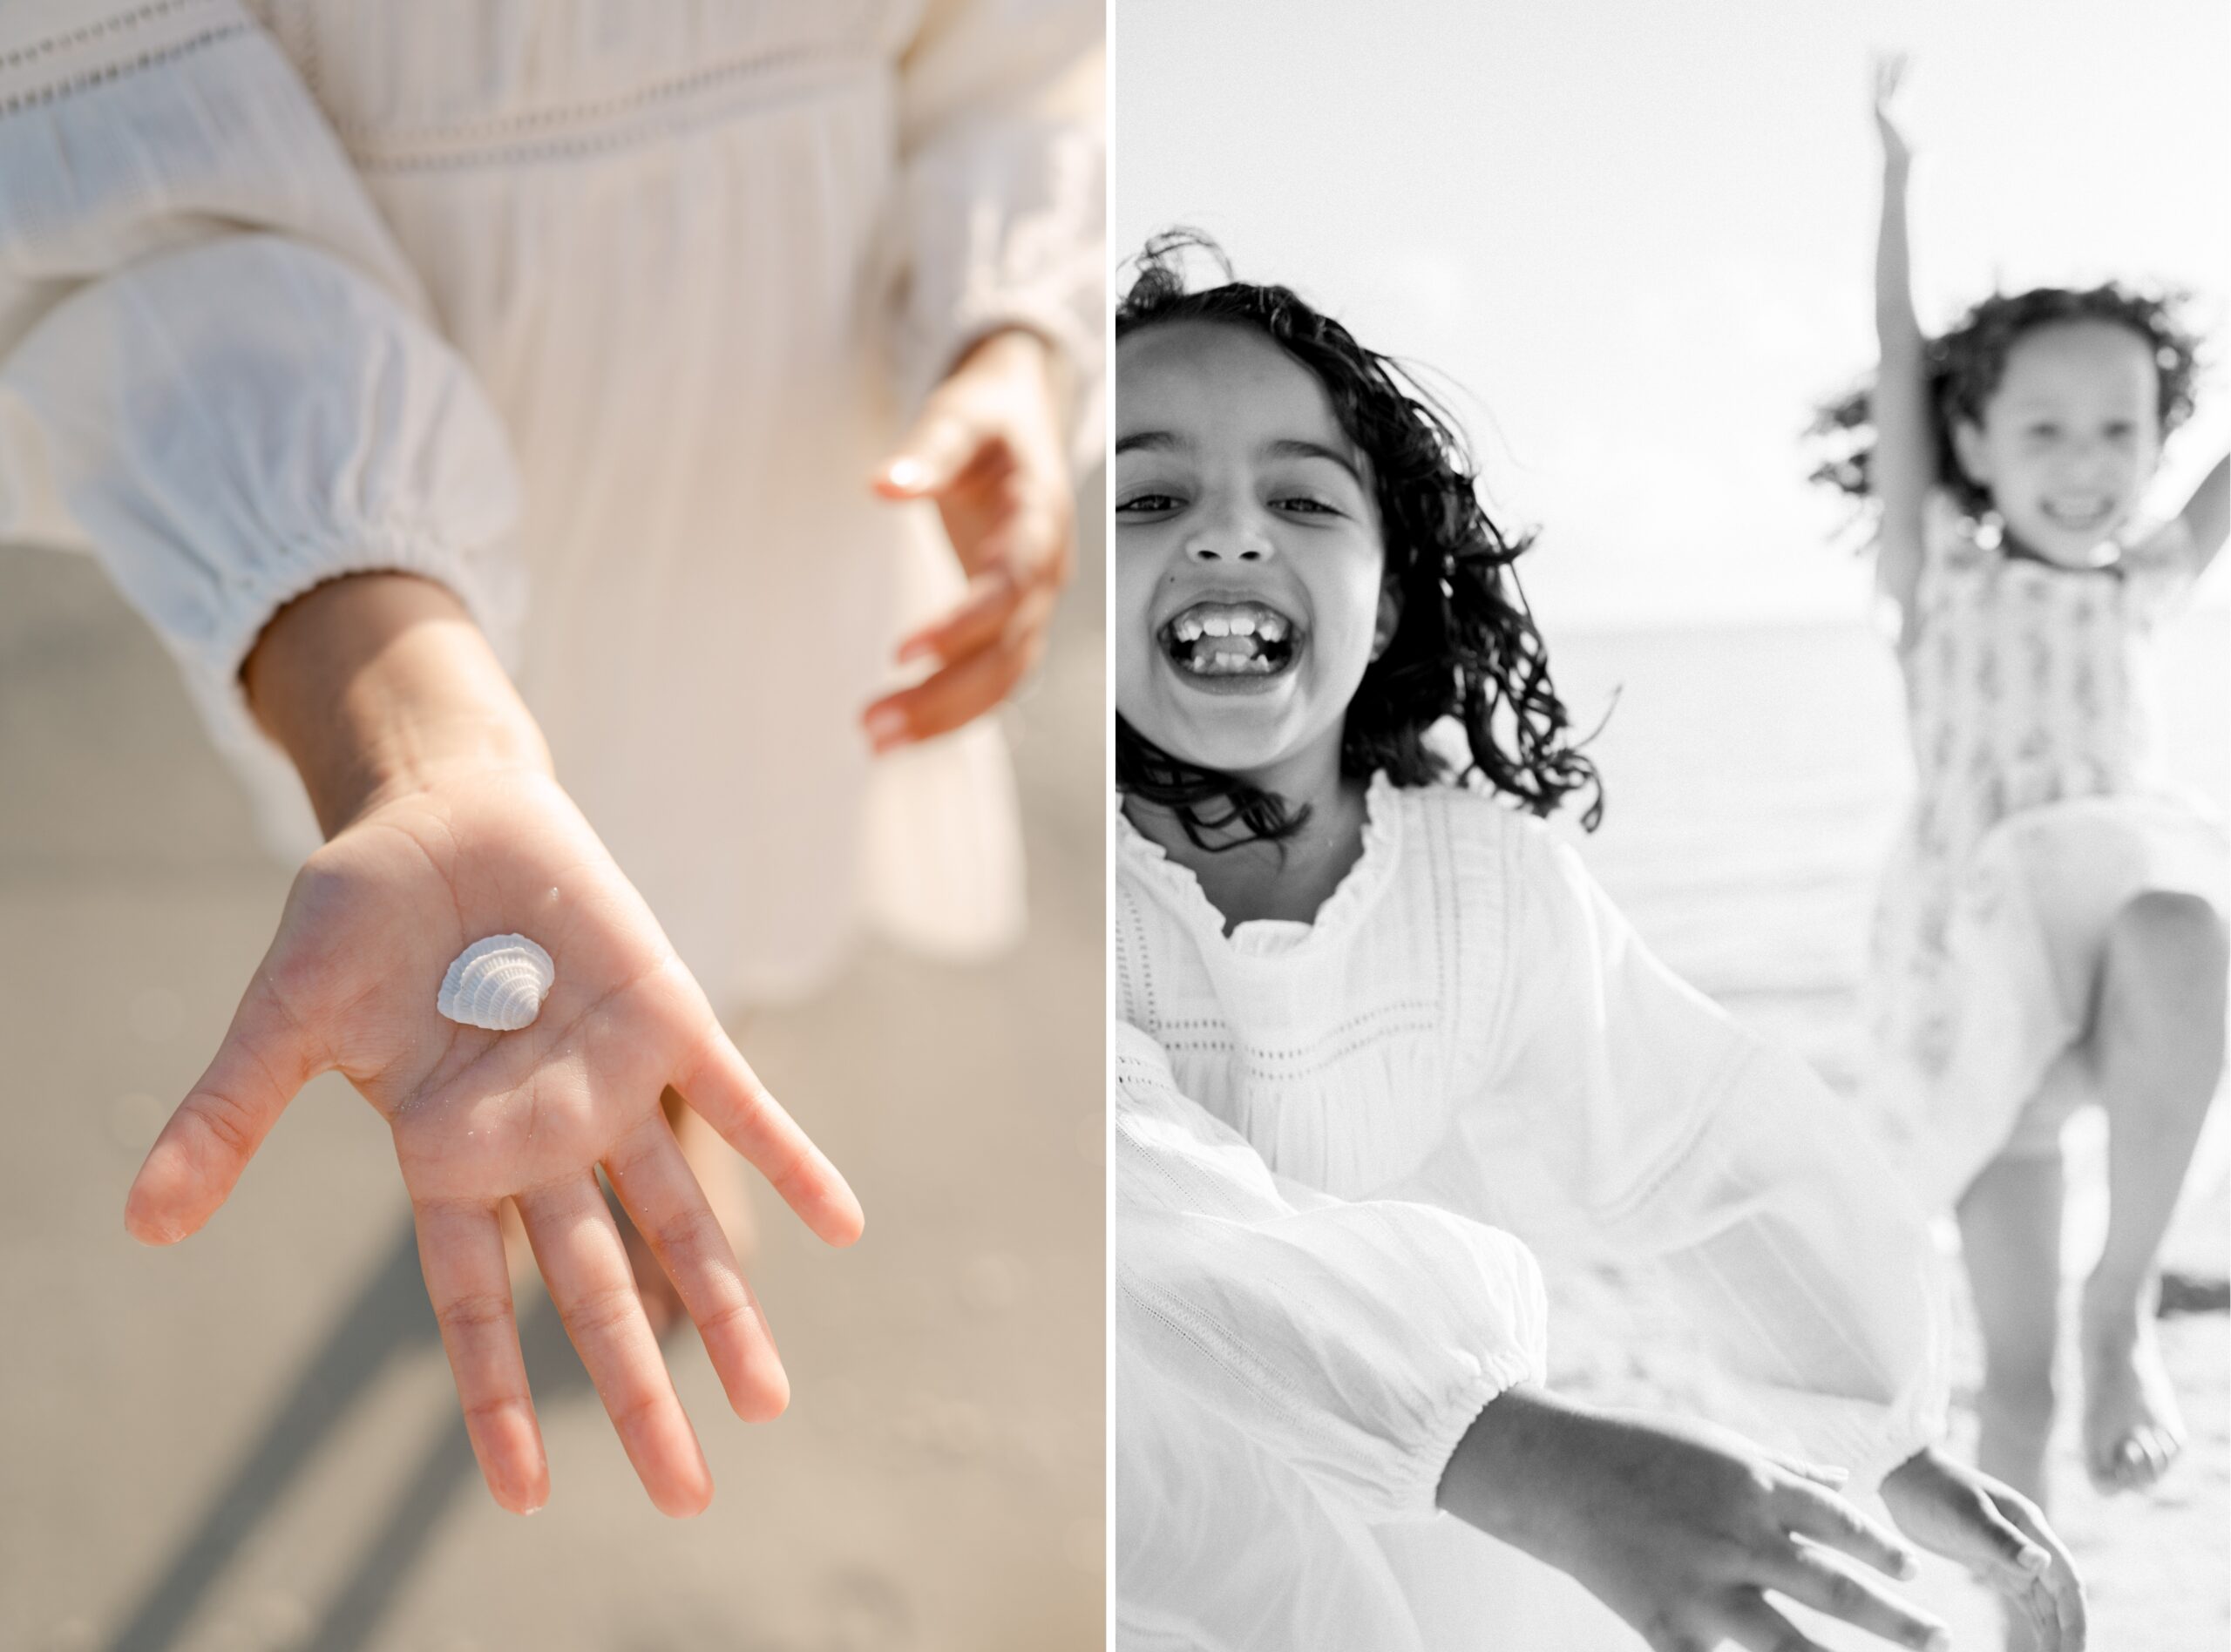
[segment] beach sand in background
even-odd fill
[[[0,1211],[0,1648],[611,1652],[894,1652],[1098,1644],[1103,1617],[1103,656],[1095,568],[1088,559],[1041,680],[1014,714],[1033,880],[1033,926],[1021,951],[988,967],[939,969],[871,947],[832,991],[807,1008],[756,1016],[738,1036],[758,1071],[847,1172],[871,1215],[867,1238],[848,1253],[822,1248],[762,1188],[757,1284],[795,1385],[790,1413],[757,1428],[733,1418],[692,1329],[668,1339],[668,1359],[718,1483],[707,1515],[675,1523],[650,1507],[537,1282],[519,1292],[524,1343],[552,1462],[553,1500],[530,1521],[499,1512],[478,1479],[425,1298],[386,1129],[337,1075],[315,1080],[288,1111],[229,1202],[199,1236],[167,1251],[139,1248],[122,1230],[124,1189],[165,1117],[207,1060],[270,935],[290,878],[251,848],[246,809],[200,735],[163,652],[85,559],[0,551],[0,1046],[8,1052],[13,1195]]]
[[[1607,780],[1607,816],[1595,836],[1569,835],[1647,943],[1674,970],[1749,1024],[1805,1056],[1841,1094],[1852,1094],[1862,1054],[1856,1003],[1876,877],[1902,815],[1909,784],[1899,687],[1889,650],[1860,625],[1561,635],[1549,625],[1554,674],[1578,725],[1590,728],[1617,701],[1592,750]],[[2081,1388],[2072,1357],[2059,1371],[2064,1404],[2053,1457],[2056,1522],[2087,1579],[2098,1652],[2224,1652],[2231,1623],[2231,1326],[2220,1313],[2162,1321],[2162,1342],[2192,1432],[2185,1457],[2151,1493],[2108,1499],[2093,1493],[2080,1467],[2074,1423]],[[1649,1350],[1692,1341],[1654,1295],[1601,1274],[1553,1281],[1552,1378],[1579,1391],[1631,1399],[1650,1391]],[[2163,748],[2170,772],[2222,810],[2231,792],[2231,652],[2221,609],[2191,613],[2162,640]],[[2231,1262],[2231,1197],[2226,1188],[2231,1109],[2219,1107],[2166,1249],[2169,1265],[2221,1280]],[[2065,1279],[2072,1290],[2095,1253],[2104,1225],[2104,1130],[2096,1113],[2072,1126]],[[1991,1603],[1950,1566],[1931,1562],[1917,1595],[1952,1622],[1956,1648],[1997,1648]],[[1944,1235],[1956,1315],[1952,1446],[1971,1459],[1980,1351],[1948,1222]]]

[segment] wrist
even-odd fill
[[[1505,1391],[1485,1406],[1454,1451],[1435,1496],[1439,1507],[1482,1531],[1545,1560],[1557,1548],[1556,1525],[1560,1509],[1554,1488],[1568,1482],[1574,1466],[1573,1439],[1593,1420],[1590,1410],[1531,1385],[1519,1385]]]
[[[454,594],[438,584],[410,575],[382,572],[346,576],[315,587],[274,615],[242,665],[242,681],[259,721],[292,759],[328,837],[381,803],[458,774],[523,770],[550,775],[547,746],[488,645]]]

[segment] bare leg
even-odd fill
[[[1964,1258],[1983,1339],[1985,1370],[1979,1403],[1978,1466],[2045,1507],[2047,1496],[2047,1450],[2055,1413],[2054,1358],[2058,1338],[2060,1232],[2063,1195],[2062,1162],[2058,1153],[1994,1161],[1972,1182],[1957,1206]],[[2031,1652],[2036,1642],[2026,1617],[2011,1610],[2004,1615],[2007,1652]]]
[[[2189,896],[2153,892],[2135,899],[2117,916],[2106,945],[2092,1053],[2110,1120],[2108,1229],[2102,1256],[2084,1288],[2079,1338],[2086,1392],[2083,1429],[2087,1471],[2102,1492],[2143,1488],[2157,1479],[2182,1446],[2185,1428],[2154,1341],[2153,1310],[2155,1262],[2223,1064],[2227,946],[2223,923],[2208,904]]]

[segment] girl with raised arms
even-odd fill
[[[2109,1219],[2104,1249],[2080,1295],[2083,1458],[2093,1483],[2110,1493],[2150,1486],[2180,1451],[2185,1432],[2151,1332],[2156,1258],[2223,1065],[2227,850],[2221,823],[2167,787],[2150,752],[2147,656],[2153,634],[2223,545],[2231,498],[2224,461],[2166,521],[2142,514],[2167,436],[2192,411],[2195,349],[2173,300],[2115,286],[1992,295],[1933,340],[1921,331],[1910,293],[1906,203],[1911,149],[1895,106],[1905,65],[1891,58],[1877,65],[1875,112],[1884,163],[1875,296],[1882,359],[1872,384],[1826,410],[1821,428],[1846,443],[1815,475],[1868,501],[1876,518],[1877,584],[1894,607],[1917,781],[1915,803],[1883,883],[1872,953],[1873,1113],[1887,1121],[1926,1207],[1956,1207],[1986,1351],[1979,1454],[1983,1469],[2043,1502],[2060,1279],[2061,1126],[2079,1104],[2103,1104],[2110,1126]]]

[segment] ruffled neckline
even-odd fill
[[[1242,956],[1271,956],[1324,945],[1357,928],[1390,879],[1400,855],[1399,789],[1383,770],[1377,770],[1367,783],[1361,853],[1310,921],[1271,918],[1245,920],[1225,933],[1224,915],[1209,898],[1193,870],[1172,859],[1163,847],[1138,829],[1122,811],[1120,796],[1116,811],[1119,852],[1129,870],[1161,890],[1170,906],[1197,931]]]

